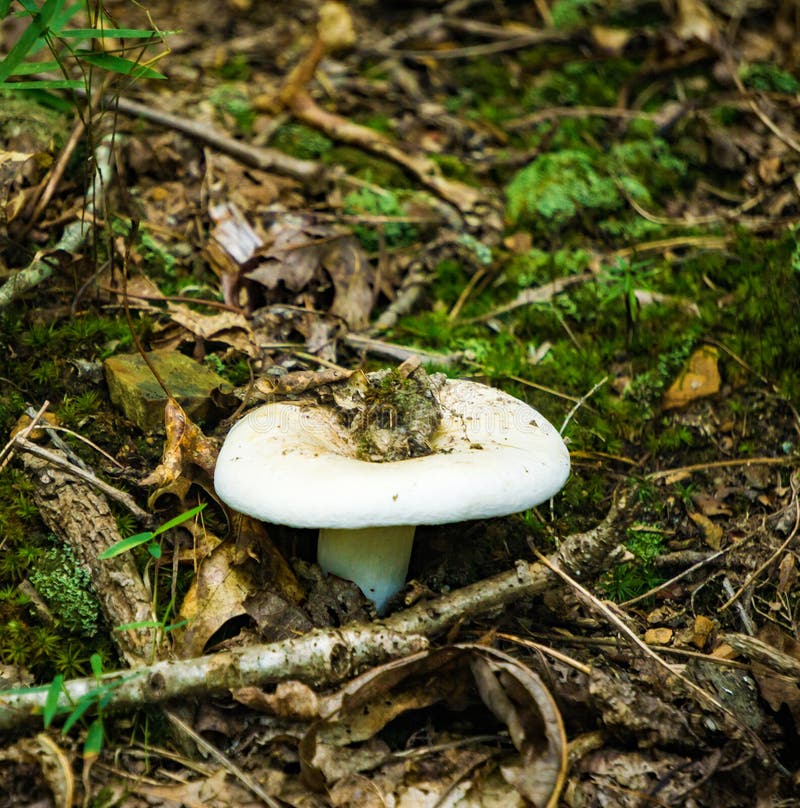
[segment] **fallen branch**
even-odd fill
[[[143,119],[169,129],[180,132],[218,151],[226,154],[251,167],[273,172],[297,180],[313,191],[322,187],[327,180],[327,173],[323,166],[314,161],[295,158],[276,149],[254,146],[228,136],[206,123],[187,119],[126,98],[109,99],[120,113]]]
[[[65,709],[103,687],[109,709],[128,709],[180,699],[225,696],[231,689],[296,679],[318,687],[340,683],[368,667],[424,649],[433,638],[461,621],[543,593],[554,585],[555,575],[545,564],[519,561],[513,569],[444,595],[434,601],[426,601],[373,624],[354,624],[338,629],[316,630],[297,638],[183,660],[169,660],[136,669],[65,682],[58,706]],[[592,531],[567,537],[551,562],[556,565],[577,563],[577,567],[567,566],[579,577],[601,567],[618,541],[616,522],[626,503],[622,499],[612,507],[606,519]],[[0,731],[19,727],[41,714],[48,694],[48,686],[24,690],[0,692]]]
[[[72,550],[77,562],[89,571],[93,587],[107,621],[113,627],[134,623],[146,626],[156,626],[149,594],[130,554],[101,561],[98,554],[122,539],[116,527],[116,520],[105,498],[79,476],[87,473],[67,463],[68,470],[53,464],[54,452],[47,452],[48,460],[38,456],[44,450],[33,444],[36,454],[31,452],[27,441],[17,440],[18,447],[35,486],[34,500],[44,521],[57,537]],[[143,627],[113,632],[112,636],[127,663],[135,666],[151,660],[158,636],[153,627]]]

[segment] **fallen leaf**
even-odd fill
[[[717,349],[712,346],[702,346],[690,356],[685,367],[677,378],[664,395],[662,402],[662,409],[667,410],[682,407],[697,399],[715,394],[720,390],[721,380],[718,367],[719,354]]]
[[[372,285],[374,274],[365,252],[359,241],[353,235],[330,243],[322,256],[322,265],[331,277],[335,292],[330,314],[341,318],[351,330],[358,331],[367,327],[374,300]]]
[[[375,777],[376,760],[391,759],[382,745],[375,747],[375,734],[399,715],[440,703],[462,712],[477,695],[485,708],[507,729],[514,749],[498,758],[495,752],[486,755],[483,771],[465,780],[464,804],[482,804],[473,800],[488,779],[500,795],[497,804],[518,805],[521,797],[536,806],[554,805],[563,784],[566,767],[566,737],[555,702],[539,677],[522,663],[503,653],[482,645],[462,644],[427,651],[380,666],[351,681],[343,689],[319,701],[320,718],[306,734],[299,745],[304,779],[314,789],[343,789],[339,804],[355,804],[355,790],[364,777],[355,778],[363,766]],[[352,747],[357,738],[366,742],[360,759]],[[442,798],[441,788],[450,778],[440,777],[438,798]],[[437,759],[430,755],[428,765],[434,768]]]
[[[712,549],[716,550],[720,549],[723,536],[723,529],[702,513],[690,512],[689,516],[692,520],[703,532],[705,541]]]
[[[207,436],[191,421],[182,408],[174,399],[169,398],[165,407],[165,426],[166,436],[161,462],[152,473],[140,482],[145,486],[156,486],[156,490],[148,497],[148,505],[152,508],[158,499],[165,493],[175,494],[186,507],[186,496],[192,484],[198,484],[213,495],[213,472],[219,449],[217,442]]]
[[[644,635],[644,642],[650,645],[668,645],[672,640],[674,633],[672,629],[665,627],[660,627],[647,630]]]
[[[697,615],[694,621],[692,644],[700,650],[706,646],[716,627],[714,621],[703,615]]]

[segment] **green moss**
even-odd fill
[[[45,600],[60,623],[70,631],[90,636],[96,634],[100,617],[100,606],[92,590],[88,571],[78,564],[70,548],[66,547],[53,547],[45,552],[30,575],[30,581],[37,591]]]
[[[597,4],[596,0],[557,0],[552,5],[550,10],[552,23],[555,28],[573,28],[583,25],[597,9]]]
[[[372,155],[350,146],[335,146],[320,157],[324,163],[332,165],[343,165],[349,173],[368,182],[384,188],[398,189],[416,187],[402,169],[392,162]]]
[[[543,154],[516,174],[506,189],[508,201],[507,215],[512,225],[531,224],[542,230],[555,231],[580,214],[605,213],[617,210],[627,205],[626,195],[643,204],[652,204],[652,193],[668,188],[672,190],[687,170],[685,164],[673,155],[664,141],[656,138],[648,141],[640,140],[614,145],[606,155],[589,148],[564,150]]]
[[[344,213],[353,216],[404,217],[406,214],[397,196],[391,190],[377,191],[366,187],[346,195],[344,199]],[[383,232],[386,246],[390,248],[402,247],[414,242],[417,237],[417,230],[411,223],[399,221],[388,221],[381,223],[366,223],[353,225],[353,231],[367,251],[376,252],[380,245],[379,230]]]
[[[665,550],[662,533],[658,530],[641,529],[643,530],[629,530],[626,546],[636,557],[634,561],[616,565],[604,578],[601,585],[611,599],[617,601],[624,601],[641,595],[663,582],[663,578],[655,571],[654,562]]]
[[[332,149],[333,142],[323,134],[317,130],[299,123],[290,122],[282,125],[276,131],[271,144],[276,148],[300,159],[318,159]]]
[[[219,112],[233,119],[237,129],[244,134],[251,134],[256,113],[246,92],[243,88],[232,84],[223,84],[214,88],[209,95],[209,101]]]
[[[748,65],[743,65],[739,71],[740,78],[745,86],[762,92],[775,92],[795,95],[800,89],[800,83],[796,77],[774,64],[758,62]]]

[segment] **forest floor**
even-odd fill
[[[64,15],[48,23],[63,76],[44,64],[28,90],[2,91],[0,141],[0,424],[7,441],[0,460],[0,805],[780,806],[800,805],[800,585],[798,581],[800,332],[800,16],[796,2],[713,1],[571,0],[324,4],[205,0],[137,4],[114,0],[103,20]],[[215,498],[212,477],[218,446],[247,406],[280,397],[323,397],[352,374],[405,363],[498,387],[534,406],[561,431],[571,454],[572,476],[554,499],[517,515],[418,528],[406,586],[381,619],[354,586],[319,573],[314,532],[242,519]],[[5,56],[33,24],[24,13],[4,20]],[[99,27],[163,31],[150,40],[97,34]],[[148,350],[172,399],[136,357]],[[109,54],[146,66],[135,82]],[[250,672],[247,651],[265,646],[266,651]],[[87,91],[59,89],[66,77]]]

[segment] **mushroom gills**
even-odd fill
[[[400,526],[341,529],[323,528],[319,530],[318,553],[318,562],[323,571],[354,582],[375,605],[378,614],[382,614],[389,601],[404,585],[408,569],[415,531],[415,525],[400,525]]]

